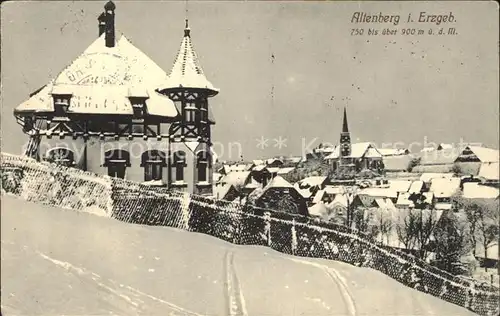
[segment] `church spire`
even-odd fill
[[[348,126],[346,108],[344,107],[343,125],[341,134],[340,135],[340,156],[343,157],[347,157],[351,155],[351,143],[350,134],[348,128]]]
[[[349,133],[348,126],[347,118],[346,107],[344,107],[343,125],[342,132],[343,133]]]

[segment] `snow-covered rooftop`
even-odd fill
[[[382,155],[375,146],[368,142],[364,142],[362,143],[355,143],[351,145],[351,155],[348,157],[355,158],[363,158],[361,157],[370,158],[381,158]],[[340,154],[340,147],[336,146],[331,154],[324,158],[327,159],[335,159],[339,158]]]
[[[485,147],[477,146],[468,146],[462,151],[461,152],[459,158],[469,156],[472,152],[472,155],[475,155],[481,162],[486,163],[499,162],[500,154],[499,150]]]
[[[146,103],[149,114],[167,117],[174,117],[178,114],[174,104],[170,99],[157,93],[156,90],[166,77],[166,73],[155,63],[135,46],[123,35],[118,36],[114,47],[105,47],[104,33],[98,38],[79,56],[41,90],[15,109],[19,112],[25,112],[54,111],[52,94],[67,94],[71,96],[68,112],[79,113],[106,114],[133,114],[133,109],[128,97],[148,97]]]
[[[459,190],[461,179],[459,178],[435,178],[431,180],[430,192],[433,192],[436,198],[448,198],[450,197]]]
[[[487,180],[499,180],[500,178],[500,174],[499,163],[497,162],[494,162],[490,163],[483,163],[480,168],[478,176]]]
[[[454,176],[453,173],[423,173],[420,178],[421,181],[425,182],[429,182],[433,179],[438,178],[451,178]]]
[[[294,188],[293,185],[280,176],[275,176],[268,184],[265,188],[266,190],[270,188]]]
[[[472,182],[467,182],[463,184],[463,197],[466,198],[489,198],[494,199],[500,196],[500,190],[497,188],[479,184],[480,183]]]
[[[250,175],[250,171],[231,171],[219,181],[223,184],[228,184],[228,183],[233,185],[236,187],[245,185]]]
[[[389,184],[390,188],[391,189],[397,192],[407,192],[409,189],[412,183],[412,181],[410,180],[389,180]]]

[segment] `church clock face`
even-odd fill
[[[128,73],[126,64],[120,56],[116,55],[99,53],[100,54],[91,54],[83,55],[75,61],[64,71],[60,74],[56,80],[56,84],[74,84],[81,85],[104,84],[121,85],[130,80]]]
[[[342,151],[344,155],[349,155],[350,153],[350,145],[348,144],[342,144]]]

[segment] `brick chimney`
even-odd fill
[[[106,3],[104,7],[105,11],[105,43],[106,47],[114,47],[115,45],[115,26],[114,28],[115,15],[114,11],[116,7],[114,3],[110,1]]]
[[[99,36],[99,37],[105,32],[106,24],[106,15],[104,12],[100,14],[98,18]]]

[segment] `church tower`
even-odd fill
[[[169,187],[191,193],[206,195],[212,195],[212,182],[211,125],[215,124],[208,103],[208,99],[218,94],[218,90],[208,81],[203,72],[192,44],[191,33],[187,18],[186,21],[184,34],[178,54],[166,82],[159,91],[170,98],[175,104],[178,111],[179,119],[170,125],[169,134]]]
[[[351,154],[351,142],[350,133],[348,127],[346,108],[344,107],[343,125],[341,134],[340,135],[340,159],[345,158],[350,156]]]

